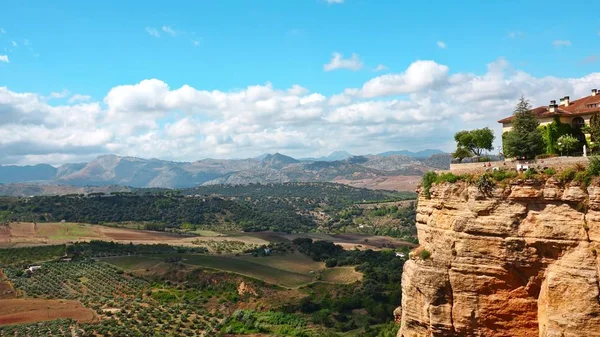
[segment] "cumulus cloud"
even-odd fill
[[[406,94],[419,91],[428,88],[433,87],[438,84],[443,83],[448,77],[448,67],[437,63],[433,61],[416,61],[409,66],[404,73],[394,74],[389,74],[377,77],[370,80],[363,85],[361,92],[362,96],[367,97],[373,97]]]
[[[373,77],[358,88],[346,88],[337,94],[328,96],[296,84],[288,88],[276,88],[270,83],[249,86],[238,90],[224,91],[189,86],[173,87],[158,78],[112,87],[100,102],[87,96],[75,93],[64,102],[34,93],[12,91],[0,86],[0,164],[26,164],[40,162],[58,163],[86,161],[100,154],[113,153],[124,155],[191,161],[207,157],[241,158],[277,151],[296,156],[308,156],[345,148],[353,153],[372,153],[401,148],[420,149],[430,147],[452,150],[452,134],[461,129],[488,126],[493,128],[500,140],[500,129],[497,120],[511,114],[519,97],[523,94],[535,106],[548,104],[549,100],[569,95],[574,98],[584,96],[600,82],[600,72],[577,78],[537,77],[514,68],[507,60],[499,59],[489,63],[486,71],[479,73],[450,73],[448,66],[425,60],[415,61],[402,72]]]
[[[324,65],[324,70],[328,72],[339,69],[348,69],[353,71],[357,71],[363,68],[363,63],[357,54],[353,53],[349,59],[345,59],[341,53],[334,52],[331,59],[328,63]]]
[[[387,67],[385,65],[381,64],[378,65],[372,70],[376,72],[382,71],[387,69]]]
[[[446,43],[442,41],[437,41],[436,43],[438,47],[442,49],[446,49],[447,47]]]
[[[572,45],[570,40],[554,40],[552,43],[553,46],[556,47],[568,47]]]
[[[0,55],[0,62],[2,62],[9,63],[9,59],[8,55]]]

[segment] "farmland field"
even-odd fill
[[[61,300],[31,299],[2,299],[0,307],[0,325],[11,324],[34,322],[49,320],[54,320],[58,318],[71,318],[81,322],[93,322],[96,318],[94,312],[86,308],[78,301]]]
[[[122,269],[130,270],[134,271],[138,270],[142,270],[151,268],[161,263],[163,259],[157,257],[135,256],[123,256],[121,257],[113,257],[103,258],[104,261],[114,265]]]
[[[322,262],[315,262],[308,258],[299,254],[294,254],[286,256],[255,257],[249,256],[217,256],[211,255],[177,254],[172,257],[181,257],[184,264],[192,266],[214,269],[238,274],[265,281],[265,282],[292,288],[310,283],[316,280],[315,276],[310,273],[312,271],[317,271],[325,267]],[[150,268],[159,264],[168,256],[162,255],[158,256],[118,257],[105,258],[102,260],[124,269],[135,270]]]
[[[362,273],[355,271],[355,267],[337,267],[333,268],[329,268],[323,271],[322,278],[322,282],[337,283],[352,283],[361,280],[363,276]]]

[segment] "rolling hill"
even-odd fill
[[[446,169],[449,164],[449,156],[444,154],[424,159],[401,155],[373,155],[348,157],[340,160],[329,160],[301,161],[283,154],[275,153],[256,158],[231,160],[205,159],[193,162],[177,162],[154,159],[145,159],[112,155],[101,156],[87,163],[65,164],[57,168],[44,164],[33,166],[0,166],[0,184],[11,184],[0,186],[0,191],[18,188],[35,191],[37,185],[70,185],[80,187],[117,185],[121,186],[140,187],[185,188],[199,185],[298,182],[362,181],[371,179],[402,176],[419,176],[431,169]],[[53,189],[49,187],[38,187],[42,190]]]

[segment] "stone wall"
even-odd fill
[[[527,165],[535,167],[550,167],[559,170],[578,164],[586,165],[590,162],[588,157],[556,157],[550,158],[529,161],[504,161],[490,162],[492,168],[497,167],[509,169],[517,168],[517,165]],[[484,163],[476,163],[454,164],[450,164],[450,172],[455,174],[482,173],[491,168],[487,166],[487,161],[484,168]]]

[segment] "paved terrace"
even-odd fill
[[[571,167],[577,164],[588,165],[589,161],[588,157],[555,157],[551,158],[524,161],[514,160],[516,161],[503,161],[489,162],[492,166],[488,166],[488,162],[458,164],[450,164],[450,172],[457,174],[467,174],[482,173],[494,168],[517,169],[522,165],[526,167],[543,168],[553,168],[559,171],[565,168]],[[439,171],[443,173],[448,171]]]

